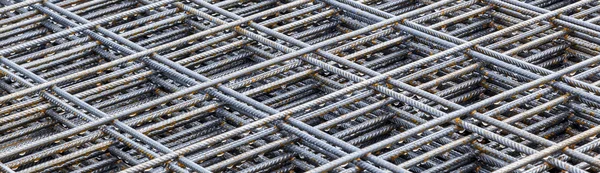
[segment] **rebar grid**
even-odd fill
[[[293,0],[242,1],[164,0],[24,0],[0,0],[0,172],[360,172],[600,172],[597,135],[600,131],[600,65],[600,38],[600,3],[592,0],[570,1],[544,0],[469,0],[465,1],[395,0]]]

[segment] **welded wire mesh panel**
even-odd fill
[[[600,2],[592,0],[362,0],[269,0],[265,1],[143,0],[0,0],[0,172],[344,172],[600,172],[599,146],[600,118],[600,38]]]

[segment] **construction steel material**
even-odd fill
[[[0,0],[0,172],[273,172],[483,172],[600,172],[600,65],[600,2],[592,0],[569,1],[551,0],[362,0],[268,0],[264,1],[146,0]]]

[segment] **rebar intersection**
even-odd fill
[[[597,153],[600,97],[598,55],[600,48],[599,4],[595,1],[513,0],[454,1],[404,0],[392,1],[308,0],[286,1],[118,0],[67,1],[43,0],[24,1],[0,0],[0,132],[0,171],[5,172],[313,172],[513,172],[598,172],[600,164]]]

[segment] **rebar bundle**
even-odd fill
[[[483,172],[600,172],[600,86],[600,2],[592,0],[318,0],[89,0],[0,0],[0,172],[182,172],[337,172]]]

